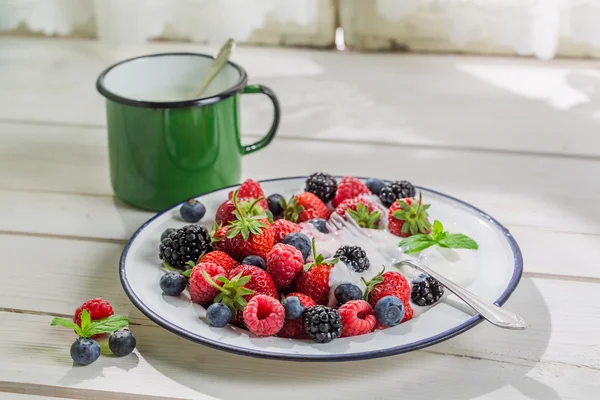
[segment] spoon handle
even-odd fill
[[[394,264],[397,266],[404,265],[408,265],[424,272],[440,282],[444,286],[480,314],[484,318],[494,325],[505,329],[522,330],[527,328],[526,322],[518,315],[482,299],[451,281],[428,267],[409,260],[405,260]]]
[[[204,79],[198,91],[195,96],[196,98],[200,97],[224,66],[227,62],[235,45],[235,41],[232,39],[228,39],[224,45],[221,48],[209,70]]]

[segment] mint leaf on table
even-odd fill
[[[111,333],[121,329],[129,325],[129,321],[126,317],[118,315],[112,315],[112,316],[91,322],[91,323],[84,332],[86,337],[90,337],[94,335],[106,333]]]
[[[81,337],[83,336],[83,333],[80,327],[72,321],[62,318],[57,318],[59,317],[52,319],[51,326],[60,326],[72,329]]]
[[[443,248],[464,249],[468,249],[477,250],[479,247],[475,241],[466,235],[458,233],[457,235],[443,230],[443,226],[441,222],[436,219],[433,224],[432,233],[430,234],[418,234],[410,236],[402,240],[399,244],[399,246],[405,248],[404,252],[407,254],[419,252],[434,245],[437,245]]]

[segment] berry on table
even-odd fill
[[[420,306],[427,306],[432,305],[441,299],[444,293],[444,287],[434,278],[425,274],[421,274],[415,278],[412,282],[413,283],[411,295],[411,300],[416,304]]]
[[[369,303],[363,300],[352,300],[339,307],[338,311],[340,315],[342,323],[342,337],[356,336],[369,333],[373,331],[376,325],[377,320],[373,313],[373,309]]]
[[[98,359],[100,355],[100,346],[96,341],[92,339],[79,337],[79,338],[75,340],[70,349],[70,353],[71,357],[75,363],[82,365],[88,365],[92,363]]]
[[[354,271],[354,272],[361,273],[369,269],[370,265],[370,262],[365,251],[361,247],[357,246],[352,246],[344,245],[339,248],[336,252],[334,257],[345,263],[348,267]]]
[[[282,289],[288,287],[299,272],[303,269],[304,261],[303,255],[298,249],[293,246],[288,244],[278,243],[271,249],[267,255],[266,261],[267,265],[267,272],[270,274],[277,289]]]
[[[335,212],[346,219],[346,211],[353,218],[360,227],[373,229],[377,229],[382,213],[377,210],[373,204],[366,199],[361,197],[356,197],[344,201],[336,207]]]
[[[395,326],[402,322],[405,315],[405,307],[403,302],[398,297],[391,295],[382,298],[378,301],[374,308],[375,315],[379,324],[389,327]]]
[[[304,330],[302,318],[298,318],[293,320],[289,319],[286,319],[283,328],[276,334],[280,337],[296,339],[310,339]],[[294,297],[298,298],[304,310],[305,309],[310,307],[317,306],[314,300],[308,296],[302,293],[296,292],[292,292],[285,297],[287,298]]]
[[[203,218],[206,213],[206,209],[204,205],[200,202],[194,199],[184,202],[180,208],[180,215],[184,221],[192,223],[198,222]]]
[[[161,242],[169,235],[177,229],[171,228],[167,228],[161,235],[160,240]]]
[[[285,205],[285,201],[284,197],[279,194],[272,194],[267,198],[268,208],[272,214],[274,219],[282,218],[284,213]]]
[[[238,190],[238,197],[241,199],[245,198],[250,199],[259,200],[260,207],[265,211],[269,208],[266,200],[264,199],[265,195],[261,185],[257,182],[251,179],[246,179],[240,186]],[[233,195],[233,192],[229,192],[229,199],[232,199]]]
[[[288,201],[284,214],[284,219],[294,222],[305,222],[314,218],[328,219],[331,213],[325,203],[314,194],[309,192],[304,192],[294,196]]]
[[[284,238],[288,235],[295,232],[300,232],[301,230],[300,226],[293,222],[284,219],[280,219],[275,221],[272,225],[274,236],[275,243],[281,243]]]
[[[337,192],[332,202],[333,207],[336,207],[344,201],[350,199],[354,198],[362,194],[369,193],[369,189],[367,187],[362,181],[357,178],[353,177],[345,176],[341,180],[338,186]]]
[[[246,257],[242,260],[241,265],[250,265],[258,267],[264,270],[268,269],[264,259],[258,256],[252,255]]]
[[[224,268],[213,263],[200,263],[192,269],[189,281],[189,291],[192,302],[205,306],[211,303],[220,290],[216,288],[204,277],[204,273],[214,280],[216,280],[218,276],[225,277],[227,274]]]
[[[384,185],[384,187],[380,190],[379,195],[380,200],[386,207],[390,207],[396,200],[400,199],[411,198],[416,196],[416,191],[414,186],[410,182],[406,181],[393,181]]]
[[[327,203],[333,199],[336,194],[337,188],[337,183],[334,177],[326,173],[319,173],[314,173],[308,177],[306,181],[305,192],[310,192],[316,195],[319,199],[325,203]]]
[[[367,282],[363,281],[367,287],[363,298],[368,301],[372,307],[376,306],[380,299],[387,296],[394,296],[403,301],[405,312],[402,322],[412,319],[413,311],[409,303],[411,291],[408,281],[401,273],[394,271],[388,271],[377,275],[371,280]]]
[[[326,225],[327,221],[324,219],[319,218],[315,218],[308,221],[310,223],[319,231],[322,233],[329,233],[329,231]]]
[[[331,269],[339,260],[335,258],[326,259],[322,254],[318,254],[316,250],[315,240],[313,237],[312,244],[313,261],[304,265],[304,267],[295,280],[295,288],[297,292],[303,293],[309,296],[318,304],[328,304],[330,292],[329,280]]]
[[[129,354],[135,349],[136,345],[136,340],[132,333],[131,333],[129,329],[123,329],[113,332],[109,339],[109,347],[113,354],[120,357],[125,356]]]
[[[334,294],[336,299],[340,305],[342,305],[350,301],[355,300],[359,300],[363,298],[363,293],[361,289],[357,286],[351,283],[342,283],[335,288]]]
[[[176,271],[169,271],[160,278],[160,286],[164,294],[170,296],[177,296],[181,294],[186,287],[187,283],[186,279],[180,272]]]
[[[77,308],[73,316],[73,320],[77,325],[81,326],[81,315],[84,308],[89,313],[91,321],[102,319],[110,316],[114,314],[112,306],[107,301],[100,298],[95,298],[85,301],[81,306]]]
[[[385,182],[381,180],[374,178],[369,178],[365,183],[367,187],[373,194],[378,195],[381,191],[381,189],[385,186]]]
[[[249,330],[257,336],[269,336],[274,335],[284,326],[285,310],[283,306],[278,300],[266,295],[257,295],[249,300],[243,312],[244,321]]]
[[[294,232],[283,238],[282,243],[285,244],[290,245],[294,247],[300,251],[305,261],[311,253],[311,242],[309,238],[303,233],[299,232]]]
[[[223,251],[217,250],[206,253],[202,256],[199,262],[202,263],[211,263],[216,264],[224,269],[226,273],[227,273],[239,265],[239,263]]]
[[[305,310],[302,317],[304,329],[308,336],[315,341],[319,343],[327,343],[341,336],[342,330],[342,323],[340,315],[338,311],[329,307],[321,305],[310,307]]]
[[[232,313],[229,307],[222,303],[214,303],[209,306],[206,312],[206,317],[208,322],[211,326],[220,328],[224,327],[228,324],[232,317]]]
[[[289,320],[295,320],[301,317],[304,310],[304,306],[301,303],[299,298],[295,296],[288,296],[281,302],[285,310],[285,318]]]
[[[178,229],[167,236],[161,243],[159,247],[159,255],[160,259],[166,262],[169,266],[183,270],[187,269],[187,263],[191,261],[196,264],[200,256],[206,252],[212,250],[211,243],[211,238],[207,229],[202,226],[196,225],[188,225]]]
[[[431,204],[423,204],[420,196],[418,200],[408,198],[400,199],[393,203],[389,209],[388,216],[388,228],[389,232],[397,236],[404,237],[408,237],[417,234],[430,234],[432,226],[428,218],[427,210]]]

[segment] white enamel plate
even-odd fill
[[[245,330],[231,326],[224,328],[211,328],[202,317],[205,309],[190,302],[187,291],[178,297],[163,296],[159,284],[159,280],[164,271],[158,258],[159,237],[165,229],[182,227],[187,224],[179,217],[178,205],[158,215],[146,222],[133,236],[123,252],[120,263],[120,278],[125,291],[133,303],[148,317],[162,327],[184,338],[221,350],[258,357],[302,361],[343,361],[376,358],[415,350],[441,342],[466,331],[482,321],[481,316],[468,313],[468,307],[455,306],[460,302],[451,296],[418,317],[392,328],[357,337],[341,338],[327,344],[273,337],[259,338]],[[486,300],[502,305],[515,289],[522,275],[522,257],[518,246],[508,230],[487,214],[464,202],[429,189],[419,188],[423,194],[424,202],[432,204],[429,210],[431,220],[439,219],[449,231],[463,233],[478,241],[480,248],[475,253],[477,273],[467,289]],[[287,197],[304,190],[305,177],[272,179],[261,183],[266,194],[279,193]],[[201,222],[209,229],[218,205],[223,202],[231,188],[226,188],[197,197],[207,208],[206,218]]]

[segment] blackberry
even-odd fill
[[[310,338],[319,343],[327,343],[340,336],[342,331],[342,323],[340,315],[338,311],[326,306],[319,305],[317,306],[309,307],[304,312],[302,318],[304,329]]]
[[[337,183],[334,177],[329,174],[323,173],[314,173],[307,178],[306,182],[305,191],[310,192],[314,194],[325,203],[327,203],[332,200],[335,196],[337,189]]]
[[[348,265],[356,272],[360,273],[365,271],[369,269],[370,265],[370,261],[367,257],[365,250],[358,246],[342,246],[335,252],[334,258],[339,258],[343,262]]]
[[[172,267],[184,270],[189,267],[185,264],[189,261],[196,263],[201,255],[212,250],[210,245],[211,241],[209,233],[206,228],[198,225],[188,225],[169,234],[161,243],[159,247],[159,258],[167,263]]]
[[[416,193],[415,187],[411,183],[407,181],[394,181],[388,183],[381,189],[379,193],[379,197],[383,204],[387,207],[389,207],[398,199],[406,198],[411,197],[415,197]]]
[[[430,276],[425,274],[421,274],[413,280],[413,284],[411,294],[411,300],[416,304],[420,306],[428,306],[433,304],[441,299],[444,293],[444,288],[437,280]]]

